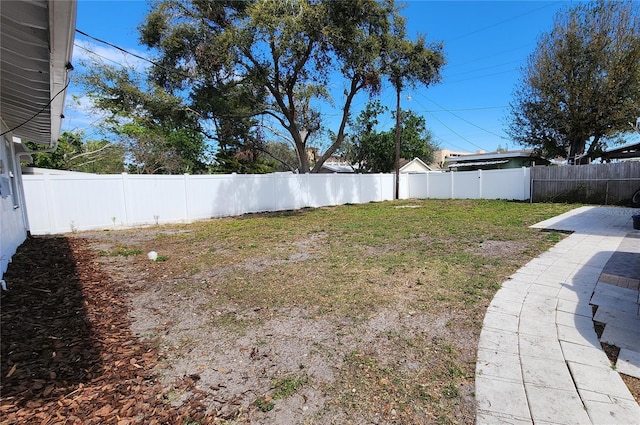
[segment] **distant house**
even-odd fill
[[[444,168],[453,171],[469,171],[481,169],[483,170],[502,169],[549,165],[550,161],[535,154],[533,150],[517,150],[513,151],[506,151],[486,153],[480,153],[444,158]]]
[[[628,145],[613,149],[608,150],[602,153],[601,157],[604,162],[619,161],[640,160],[640,143],[635,143],[637,144]]]
[[[319,173],[353,173],[355,172],[354,168],[350,165],[346,164],[325,164],[320,168]]]
[[[473,153],[471,152],[454,151],[446,149],[439,149],[434,152],[434,156],[433,163],[429,165],[432,169],[439,169],[446,168],[445,162],[445,158],[451,158],[468,155],[473,155]]]
[[[63,109],[68,83],[75,29],[77,0],[60,1],[48,0],[23,0],[8,2],[0,7],[0,43],[1,47],[0,64],[0,282],[12,256],[25,239],[29,230],[20,164],[20,158],[31,153],[21,141],[29,141],[41,146],[43,150],[56,150],[63,117]]]
[[[336,156],[330,156],[324,163],[318,173],[354,173],[355,171],[354,167],[347,161],[340,157]]]
[[[431,171],[433,171],[432,168],[419,158],[417,157],[411,160],[401,159],[400,162],[400,168],[399,172],[402,174],[411,173],[425,173]]]

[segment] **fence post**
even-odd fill
[[[51,185],[51,177],[49,173],[44,173],[43,177],[45,196],[45,207],[48,212],[49,226],[49,233],[56,233],[59,231],[56,227],[57,220],[55,210],[55,201],[53,198],[53,193]]]
[[[449,173],[450,175],[450,199],[455,199],[454,179],[454,177],[455,171],[454,173],[453,171]]]
[[[483,199],[483,186],[482,169],[478,169],[478,199]]]
[[[184,183],[185,197],[184,195],[185,209],[186,221],[191,223],[190,212],[190,207],[189,186],[189,176],[188,172],[183,174],[184,179]]]
[[[131,225],[129,217],[129,205],[130,207],[129,193],[130,189],[129,188],[128,174],[125,172],[121,173],[122,179],[123,194],[124,216],[124,225],[128,227]]]
[[[531,201],[532,184],[531,173],[531,168],[528,168],[524,166],[522,168],[522,188],[523,192],[522,199],[523,201],[527,199],[527,187],[529,187],[529,197]],[[527,171],[529,175],[527,180]]]

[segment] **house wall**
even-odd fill
[[[34,234],[52,234],[84,230],[114,228],[177,222],[185,222],[216,217],[233,216],[256,212],[294,210],[303,208],[393,200],[395,175],[388,174],[303,174],[278,173],[265,175],[91,175],[23,175],[26,194],[30,231]],[[426,198],[513,199],[528,200],[529,177],[528,169],[483,171],[450,173],[404,174],[400,175],[400,198]]]
[[[20,193],[21,188],[20,184],[20,172],[19,165],[15,160],[15,154],[12,143],[4,136],[0,140],[0,281],[7,268],[11,258],[21,243],[25,240],[27,235],[25,219]],[[1,132],[5,131],[3,126],[0,125]]]

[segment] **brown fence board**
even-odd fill
[[[640,189],[640,162],[632,161],[618,163],[541,167],[531,167],[531,202],[573,202],[610,205],[623,205],[627,204],[636,190]]]

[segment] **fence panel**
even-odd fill
[[[436,172],[408,175],[408,189],[409,197],[416,198],[455,199],[493,199],[526,200],[530,198],[530,179],[529,168],[517,168],[519,169],[465,171],[461,172]]]
[[[186,216],[185,192],[184,177],[180,175],[144,175],[132,176],[125,175],[122,180],[130,182],[126,187],[126,195],[128,225],[139,225],[153,223],[167,223],[185,220]]]
[[[627,161],[619,163],[581,165],[557,167],[535,167],[531,169],[532,192],[531,196],[533,202],[557,201],[562,202],[577,202],[610,205],[625,204],[629,201],[635,190],[640,189],[640,162]]]
[[[23,175],[31,233],[36,234],[63,233],[71,231],[135,226],[159,223],[184,222],[215,217],[232,216],[255,212],[292,210],[304,208],[388,200],[393,199],[393,175],[368,175],[312,174],[300,175],[285,173],[261,175],[125,175],[72,174],[66,175]]]
[[[481,183],[482,199],[497,199],[520,200],[525,200],[530,199],[530,172],[531,168],[513,168],[515,169],[493,170],[482,171],[481,176]]]
[[[67,175],[23,175],[31,233],[35,234],[62,233],[71,231],[133,226],[159,223],[180,222],[266,211],[296,210],[302,208],[393,200],[396,177],[392,174],[306,174],[276,173],[267,175],[110,175],[77,174]],[[401,175],[400,199],[417,198],[483,198],[526,199],[515,188],[528,186],[528,174],[520,170],[498,170],[494,172],[478,171],[448,173],[436,172],[425,174]]]
[[[452,180],[451,184],[452,186],[452,193],[451,198],[458,199],[477,199],[481,197],[481,190],[480,192],[481,184],[481,172],[477,171],[470,171],[466,172],[453,172],[449,173]]]
[[[426,182],[428,185],[428,198],[441,199],[452,199],[452,188],[451,173],[429,173]]]
[[[61,233],[78,230],[87,230],[106,226],[123,225],[130,224],[126,218],[123,193],[123,187],[121,177],[117,175],[84,175],[80,178],[76,176],[66,175],[55,176],[47,175],[23,176],[25,189],[25,198],[31,232],[35,234],[50,233]]]

